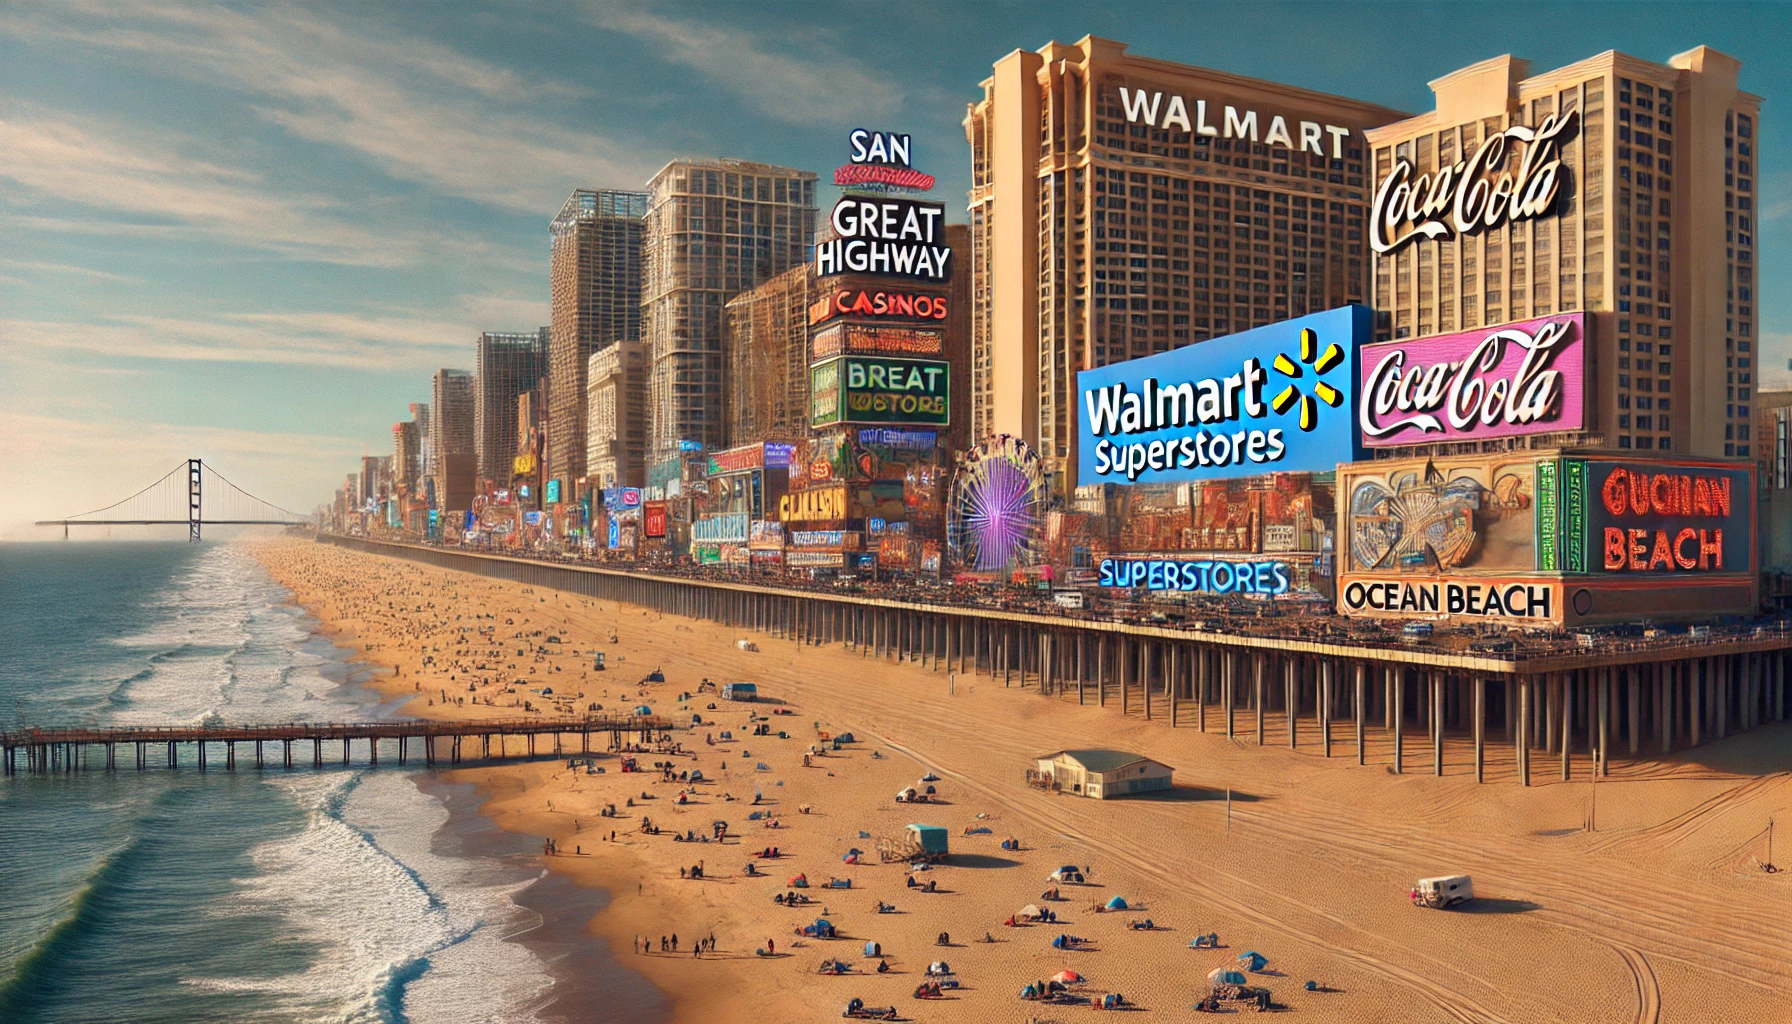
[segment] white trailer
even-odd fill
[[[1470,901],[1474,896],[1471,877],[1467,875],[1455,875],[1420,879],[1410,894],[1414,905],[1435,909],[1440,909]]]

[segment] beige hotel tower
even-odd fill
[[[1328,94],[1130,54],[1126,44],[1092,36],[1001,57],[963,123],[972,149],[971,438],[1006,432],[1023,438],[1043,456],[1061,495],[1075,485],[1075,373],[1365,299],[1369,264],[1364,224],[1370,195],[1364,129],[1405,118],[1400,112]]]
[[[1764,439],[1750,438],[1750,405],[1759,355],[1755,228],[1759,179],[1756,158],[1760,98],[1738,90],[1738,60],[1700,46],[1660,64],[1609,51],[1546,73],[1532,74],[1527,61],[1503,55],[1431,81],[1436,110],[1371,130],[1373,192],[1403,160],[1416,178],[1470,159],[1488,138],[1516,125],[1536,130],[1552,118],[1577,122],[1557,146],[1564,168],[1557,202],[1546,212],[1464,235],[1452,229],[1406,242],[1375,256],[1370,298],[1382,337],[1414,338],[1574,310],[1596,313],[1590,403],[1597,427],[1579,440],[1615,448],[1704,456],[1748,456]],[[1508,146],[1504,170],[1517,175],[1526,146]]]

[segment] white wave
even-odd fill
[[[354,1021],[384,1020],[393,999],[402,998],[402,1016],[416,1024],[459,1022],[534,1022],[553,980],[535,953],[504,938],[535,923],[533,914],[516,905],[511,897],[528,883],[496,880],[497,866],[491,861],[437,856],[430,848],[432,837],[447,819],[447,810],[406,776],[391,771],[274,776],[266,781],[284,789],[310,813],[306,827],[295,836],[262,844],[250,852],[258,870],[218,912],[277,916],[292,936],[316,945],[316,957],[304,972],[264,979],[189,978],[188,985],[260,992],[291,1013]]]
[[[145,668],[119,687],[112,719],[123,724],[166,724],[195,722],[214,715],[225,721],[279,721],[326,718],[355,706],[323,672],[328,660],[301,648],[310,635],[304,615],[285,603],[286,594],[249,553],[231,544],[203,550],[183,576],[153,602],[158,623],[115,643],[149,655]]]

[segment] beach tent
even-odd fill
[[[1051,980],[1063,984],[1075,984],[1082,983],[1085,979],[1077,972],[1066,969],[1052,976]]]
[[[864,955],[867,957],[881,956],[881,948],[880,944],[874,941],[867,941],[864,946]]]
[[[1257,951],[1248,951],[1238,956],[1237,960],[1248,971],[1260,971],[1268,964],[1269,960]]]
[[[857,741],[853,733],[846,732],[836,737],[836,742],[841,743],[853,743]]]
[[[930,963],[926,973],[930,976],[943,976],[950,975],[952,972],[948,963],[944,961],[935,961]]]
[[[650,706],[644,705],[638,705],[634,710],[634,714],[641,716],[647,716],[652,714],[652,710]]]
[[[906,787],[896,793],[896,800],[900,802],[912,801],[917,795],[917,791],[912,787]]]
[[[1020,998],[1026,1000],[1031,1000],[1039,998],[1039,992],[1037,987],[1033,984],[1029,984],[1020,991]]]
[[[1125,910],[1129,908],[1127,902],[1123,897],[1115,896],[1110,899],[1105,905],[1107,910]]]
[[[1060,934],[1052,940],[1051,945],[1053,948],[1064,949],[1069,945],[1067,935]]]
[[[1038,919],[1044,916],[1041,910],[1036,904],[1029,904],[1021,909],[1017,914],[1017,918]]]
[[[1206,979],[1213,985],[1237,985],[1242,986],[1248,984],[1245,975],[1235,970],[1231,970],[1221,967],[1209,972]]]

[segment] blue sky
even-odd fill
[[[846,129],[863,125],[914,133],[917,166],[940,177],[939,196],[961,210],[969,159],[959,122],[993,61],[1008,51],[1094,33],[1131,43],[1134,52],[1335,92],[1413,111],[1430,108],[1426,81],[1482,58],[1513,52],[1542,70],[1613,48],[1658,61],[1702,42],[1741,58],[1744,88],[1766,97],[1761,145],[1764,366],[1785,368],[1792,326],[1782,303],[1792,183],[1778,144],[1779,98],[1792,95],[1792,9],[1782,5],[1213,4],[655,3],[650,2],[194,4],[124,0],[11,0],[0,6],[0,482],[0,535],[22,536],[22,522],[98,506],[148,483],[190,454],[202,455],[248,489],[301,512],[327,497],[360,454],[389,452],[389,426],[426,393],[435,366],[467,366],[479,330],[525,330],[547,322],[547,224],[572,187],[637,187],[669,158],[721,154],[828,172],[844,160]]]

